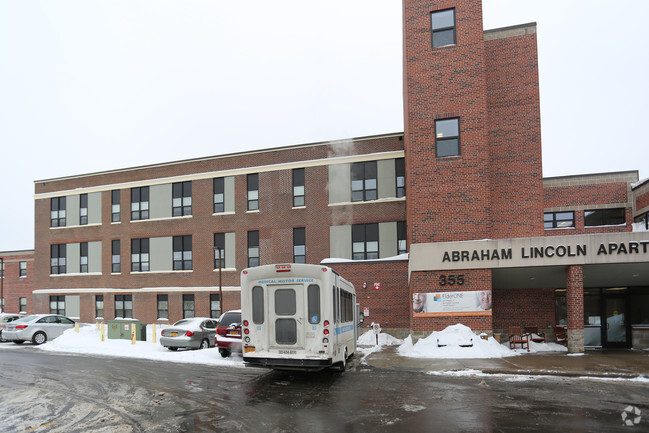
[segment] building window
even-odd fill
[[[193,263],[192,262],[192,235],[185,235],[183,236],[173,236],[173,270],[192,270]]]
[[[574,212],[570,211],[571,212],[550,212],[544,213],[544,229],[561,228],[567,228],[574,227]]]
[[[432,47],[435,48],[442,47],[456,44],[455,17],[455,9],[448,9],[446,10],[431,12]]]
[[[51,199],[51,227],[61,227],[66,226],[66,197],[57,197]]]
[[[398,221],[397,224],[397,254],[399,255],[407,253],[407,226],[405,221]]]
[[[111,273],[120,273],[121,271],[121,240],[111,240]]]
[[[103,295],[96,295],[95,298],[95,306],[96,318],[103,318],[104,316],[104,299]]]
[[[81,242],[80,245],[80,267],[79,269],[81,273],[88,273],[88,242]]]
[[[634,220],[635,223],[638,223],[646,229],[649,230],[649,212],[646,212],[646,213],[636,216]]]
[[[81,194],[80,197],[79,220],[79,224],[82,225],[87,225],[88,223],[88,194]]]
[[[210,294],[210,317],[213,318],[219,318],[221,314],[220,298],[220,294]]]
[[[142,238],[140,239],[131,239],[131,272],[142,272],[149,271],[149,238]]]
[[[352,164],[351,169],[352,202],[376,200],[377,198],[377,165],[376,161],[369,161],[367,162],[361,162]]]
[[[192,294],[183,294],[183,318],[191,318],[195,317],[195,310],[194,295]]]
[[[586,210],[584,214],[584,226],[618,225],[625,224],[626,220],[625,217],[625,208],[615,208],[612,209]]]
[[[65,296],[50,296],[50,314],[55,314],[64,315],[65,313]]]
[[[115,295],[115,318],[133,318],[133,308],[132,295]]]
[[[111,190],[111,222],[119,222],[121,219],[120,214],[121,216],[120,195],[120,190]]]
[[[25,297],[20,297],[19,300],[19,312],[23,313],[27,311],[27,298]]]
[[[300,207],[305,206],[305,168],[300,168],[298,169],[293,169],[292,173],[293,185],[293,207]]]
[[[149,219],[149,187],[138,187],[134,188],[131,188],[131,220],[142,220]]]
[[[0,278],[4,279],[5,273],[5,264],[4,259],[0,264]]]
[[[50,273],[53,275],[66,273],[66,244],[55,244],[51,246],[51,269]]]
[[[305,228],[293,228],[293,263],[306,263],[306,251],[305,232]]]
[[[247,210],[250,211],[259,210],[259,181],[258,174],[247,174]]]
[[[157,314],[158,319],[167,319],[169,318],[168,313],[168,295],[166,294],[160,294],[158,295],[157,296]]]
[[[372,223],[370,224],[356,224],[352,225],[352,256],[354,260],[360,260],[379,259],[379,232],[377,223]]]
[[[172,183],[172,215],[175,217],[192,215],[192,184],[191,180],[186,182]]]
[[[396,186],[396,197],[399,198],[405,197],[406,193],[405,184],[405,158],[396,158],[395,161]]]
[[[214,269],[225,268],[225,233],[214,233]],[[220,258],[220,264],[218,263]]]
[[[19,264],[19,276],[22,277],[26,277],[27,273],[27,262],[25,261],[20,261]]]
[[[215,213],[221,213],[225,211],[225,201],[224,182],[224,178],[214,178],[213,181],[214,208],[213,211]]]
[[[259,252],[259,231],[248,231],[248,267],[255,267],[260,265]]]
[[[459,119],[459,118],[436,120],[435,123],[435,128],[436,156],[439,158],[443,157],[456,156],[460,155]]]

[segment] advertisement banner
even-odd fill
[[[492,314],[492,304],[491,291],[461,291],[451,292],[413,293],[413,317],[432,317],[455,316],[479,316]]]

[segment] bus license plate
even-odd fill
[[[252,352],[256,351],[255,350],[255,347],[245,347],[244,350],[245,353]]]

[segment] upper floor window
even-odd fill
[[[397,224],[397,254],[399,255],[407,253],[407,226],[405,221],[398,221]]]
[[[88,242],[81,242],[80,245],[80,268],[79,268],[81,273],[88,273]]]
[[[453,118],[451,119],[435,120],[435,127],[436,157],[442,157],[456,156],[460,155],[459,118]]]
[[[293,228],[293,263],[306,263],[306,250],[305,231],[305,227],[299,228]]]
[[[131,220],[140,220],[149,219],[149,187],[136,187],[131,189]]]
[[[66,226],[66,197],[56,197],[51,199],[51,227],[61,227]]]
[[[50,273],[54,275],[59,274],[66,274],[66,244],[55,244],[51,246],[51,268]]]
[[[79,218],[79,224],[82,225],[87,225],[88,223],[88,194],[80,194],[79,199],[80,197]]]
[[[260,265],[259,236],[259,231],[248,231],[248,267],[255,267]]]
[[[377,165],[376,161],[370,161],[366,162],[362,162],[351,164],[351,184],[352,202],[363,201],[376,200],[378,196],[377,193]]]
[[[120,200],[120,190],[111,190],[111,222],[119,222],[121,219],[120,215],[121,211]]]
[[[20,261],[19,264],[19,276],[22,277],[26,277],[27,273],[27,262],[25,261]]]
[[[584,214],[584,226],[617,225],[625,224],[626,221],[625,216],[625,208],[614,208],[611,209],[586,210]]]
[[[396,197],[399,198],[405,197],[406,193],[405,186],[405,158],[396,158],[395,161],[396,188]]]
[[[225,233],[214,233],[214,269],[225,268]]]
[[[174,217],[179,216],[185,216],[192,215],[192,184],[191,180],[186,182],[172,183],[172,214]]]
[[[352,225],[352,258],[356,260],[379,259],[379,231],[377,223],[371,223],[369,224],[356,224]]]
[[[297,169],[293,169],[292,173],[293,183],[293,207],[298,207],[305,206],[305,168],[299,168]]]
[[[131,239],[131,272],[142,272],[149,271],[150,258],[149,257],[149,238],[142,238],[138,239]]]
[[[221,213],[225,211],[225,193],[224,178],[213,178],[213,185],[214,204],[213,213]]]
[[[120,255],[121,244],[120,240],[111,240],[111,273],[121,273],[121,253]]]
[[[456,44],[455,15],[455,9],[448,9],[446,10],[431,12],[432,47],[435,48]]]
[[[258,174],[247,174],[247,203],[248,201],[247,210],[250,211],[259,210],[259,181]]]
[[[192,235],[185,235],[183,236],[173,236],[173,270],[192,270],[193,263],[192,262]]]
[[[574,227],[574,212],[570,211],[571,212],[550,212],[544,213],[544,229],[561,228],[565,228]]]

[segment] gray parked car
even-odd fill
[[[218,320],[210,318],[200,317],[192,318],[183,319],[175,323],[161,332],[160,344],[170,350],[176,350],[180,348],[202,349],[214,346],[215,333]]]
[[[0,342],[5,342],[9,341],[5,339],[2,337],[2,333],[5,324],[16,320],[21,317],[21,315],[12,313],[0,313]]]
[[[62,334],[66,330],[74,327],[75,322],[67,317],[55,314],[36,314],[22,317],[5,325],[2,335],[5,339],[10,340],[17,344],[21,344],[27,341],[31,341],[36,345],[42,344],[49,340],[53,340]]]

